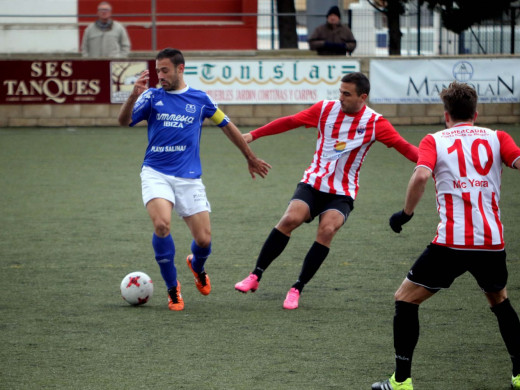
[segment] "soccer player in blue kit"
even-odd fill
[[[158,53],[156,60],[156,71],[162,88],[148,88],[149,74],[148,69],[142,72],[126,102],[122,105],[119,115],[119,123],[123,126],[133,126],[146,119],[148,126],[148,142],[141,173],[142,191],[143,201],[154,226],[152,245],[155,253],[155,257],[168,290],[168,302],[170,310],[179,311],[184,309],[184,301],[181,294],[181,285],[177,279],[177,271],[174,263],[175,247],[170,231],[172,209],[184,220],[192,235],[191,253],[187,258],[187,264],[194,276],[196,286],[201,294],[208,295],[211,290],[210,280],[204,269],[205,263],[211,252],[211,231],[209,214],[211,210],[201,178],[200,143],[202,124],[205,118],[210,118],[238,148],[246,158],[250,175],[254,179],[256,174],[263,178],[267,175],[270,165],[261,159],[257,158],[244,140],[240,131],[218,107],[216,103],[204,92],[190,87],[185,83],[183,76],[185,65],[183,54],[178,49],[166,48]]]

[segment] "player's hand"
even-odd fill
[[[402,229],[402,226],[411,220],[414,214],[409,215],[404,212],[404,210],[395,213],[390,217],[389,222],[390,226],[395,233],[400,233]]]
[[[260,177],[265,178],[268,173],[269,169],[272,168],[271,165],[262,160],[255,157],[256,158],[248,159],[248,161],[249,171],[251,175],[252,178],[255,179],[255,174],[258,174]]]
[[[144,70],[140,75],[139,77],[134,84],[134,87],[132,93],[134,96],[138,96],[148,89],[149,74],[149,70]]]
[[[253,141],[253,137],[252,137],[251,133],[244,133],[246,134],[242,134],[242,136],[245,142],[247,143],[251,143]]]

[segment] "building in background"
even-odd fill
[[[0,53],[79,53],[78,4],[77,0],[26,0],[22,2],[16,1],[2,1],[0,12]],[[92,13],[96,14],[97,5]],[[96,20],[94,15],[92,20]]]

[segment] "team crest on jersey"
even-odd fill
[[[196,106],[192,104],[186,104],[186,108],[185,108],[188,113],[195,113],[196,111]]]
[[[358,134],[362,134],[366,131],[366,127],[364,126],[360,127],[358,127],[356,131],[357,131]]]

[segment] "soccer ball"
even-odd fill
[[[153,294],[153,282],[149,276],[146,273],[137,271],[130,273],[123,278],[120,288],[122,297],[125,301],[131,305],[140,305],[144,304],[150,300]]]

